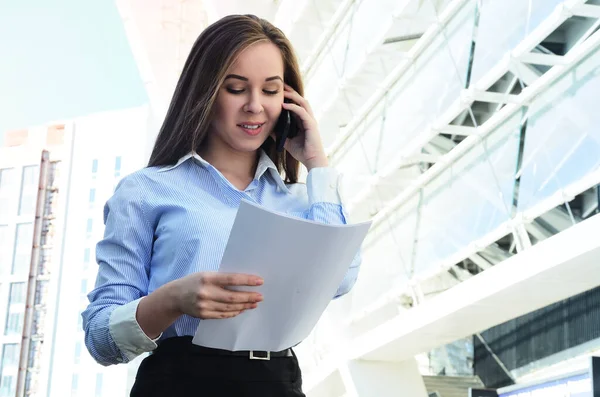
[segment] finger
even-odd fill
[[[283,103],[283,107],[293,112],[300,117],[303,123],[303,126],[305,130],[311,129],[313,122],[314,124],[314,119],[311,114],[308,113],[306,109],[296,104],[288,103]]]
[[[309,114],[314,117],[313,114],[312,108],[307,100],[294,90],[290,87],[290,89],[288,90],[284,90],[284,97],[289,99],[293,101],[295,103],[306,109]]]
[[[240,312],[246,310],[250,310],[254,309],[258,307],[258,303],[244,303],[240,304],[224,303],[216,301],[210,301],[205,304],[205,311],[218,312]]]
[[[203,282],[207,284],[211,284],[221,286],[257,286],[262,285],[264,281],[259,277],[251,275],[230,273],[206,273]]]
[[[200,313],[200,318],[203,319],[221,319],[232,318],[242,313],[240,312],[242,311],[228,312],[227,312],[205,311],[207,312],[204,312]]]
[[[255,302],[233,303],[226,303],[209,299],[198,301],[197,305],[199,311],[204,312],[208,311],[229,312],[241,311],[245,310],[254,309],[259,305]]]
[[[210,291],[210,296],[208,300],[224,303],[232,304],[236,304],[255,303],[260,302],[264,299],[261,294],[255,292],[235,291],[219,287],[214,289]]]

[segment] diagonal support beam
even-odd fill
[[[592,18],[600,19],[600,6],[591,4],[582,4],[571,8],[571,12],[576,16]]]
[[[520,61],[525,63],[532,64],[550,66],[563,65],[568,64],[564,56],[555,55],[551,54],[533,53],[527,53],[519,57]]]
[[[447,125],[435,130],[439,133],[463,136],[468,136],[477,134],[477,127],[472,127],[453,125]]]

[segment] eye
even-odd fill
[[[229,93],[234,94],[240,94],[244,91],[243,89],[237,90],[236,90],[232,88],[227,87],[226,89]]]
[[[269,91],[271,90],[263,90],[264,93],[268,95],[275,95],[279,93],[279,90]]]

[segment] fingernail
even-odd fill
[[[261,279],[255,279],[255,285],[262,285],[264,281]]]

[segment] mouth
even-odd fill
[[[242,124],[237,124],[238,127],[242,129],[245,133],[251,136],[254,136],[259,135],[262,130],[265,123],[240,123]]]

